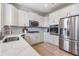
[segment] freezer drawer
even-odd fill
[[[59,39],[59,48],[71,53],[75,55],[79,55],[79,41],[74,41],[67,39]]]
[[[59,48],[65,50],[65,51],[69,51],[69,41],[65,39],[59,39]]]
[[[79,42],[77,41],[69,41],[69,52],[76,55],[79,55]]]

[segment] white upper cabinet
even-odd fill
[[[13,23],[14,25],[18,25],[18,10],[15,6],[13,9],[14,9],[13,12]]]
[[[0,6],[0,31],[1,29],[1,15],[2,17],[1,12],[1,3]]]
[[[44,20],[43,21],[44,18],[43,17],[33,12],[29,12],[21,10],[17,11],[20,13],[17,14],[19,14],[18,18],[19,16],[18,20],[19,18],[19,26],[25,26],[23,25],[29,26],[29,20],[39,21],[37,22],[39,22],[39,26],[42,27],[44,23],[43,24]]]
[[[18,10],[18,21],[19,25],[18,23],[19,26],[25,26],[23,25],[29,26],[29,21],[28,16],[26,12],[21,10]]]
[[[17,8],[10,4],[4,4],[4,25],[18,25],[18,12]]]
[[[43,27],[49,27],[49,19],[47,15],[45,18],[44,16],[43,23]]]
[[[58,17],[58,13],[57,15],[53,14],[50,14],[49,19],[49,25],[54,25],[59,24],[59,19],[61,18]]]

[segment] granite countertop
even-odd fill
[[[0,40],[0,55],[5,56],[40,56],[31,46],[28,42],[23,39],[20,35],[7,35],[9,36],[5,36],[5,37],[2,41],[2,42]],[[6,43],[2,43],[4,39],[8,37],[15,37],[15,36],[20,38],[19,41],[10,42]]]

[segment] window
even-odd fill
[[[3,43],[15,41],[19,40],[19,37],[8,37],[10,38],[6,38],[3,42]]]

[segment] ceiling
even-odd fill
[[[29,12],[29,11],[33,11],[33,12],[37,13],[42,16],[45,16],[52,12],[57,11],[57,10],[67,6],[72,4],[70,3],[11,3],[18,8]]]

